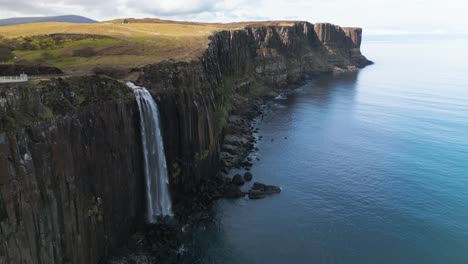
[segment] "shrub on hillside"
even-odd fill
[[[31,37],[26,37],[22,39],[18,39],[17,42],[16,49],[23,50],[36,50],[38,49],[37,42]]]
[[[0,62],[4,62],[9,60],[13,58],[14,56],[12,47],[9,46],[5,44],[1,43],[0,44]]]
[[[56,58],[55,55],[50,52],[43,52],[41,55],[41,59],[47,60],[51,60]]]
[[[47,49],[52,49],[55,45],[55,43],[53,39],[51,38],[44,38],[39,41],[39,45],[40,49],[44,50]]]

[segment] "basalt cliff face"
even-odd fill
[[[101,76],[67,78],[26,84],[0,84],[0,263],[96,263],[129,237],[144,221],[145,206],[143,166],[138,109],[131,90],[122,82]],[[342,28],[329,24],[315,24],[298,22],[291,26],[250,27],[243,30],[217,32],[213,35],[205,53],[199,60],[188,62],[166,62],[144,66],[136,83],[147,88],[159,105],[173,200],[179,201],[197,194],[219,170],[221,163],[229,162],[229,156],[220,162],[222,137],[229,133],[228,116],[232,111],[247,111],[256,97],[267,94],[273,89],[280,89],[315,74],[341,69],[351,70],[370,63],[360,52],[362,30],[357,28]]]
[[[214,174],[218,170],[221,136],[225,131],[228,115],[232,110],[242,111],[256,96],[263,95],[276,88],[285,88],[289,84],[298,82],[312,75],[340,70],[355,70],[371,63],[360,52],[362,28],[342,28],[329,24],[312,24],[305,22],[299,22],[291,26],[252,27],[241,30],[220,32],[212,36],[210,44],[200,61],[173,63],[169,62],[146,66],[137,82],[151,91],[160,105],[167,148],[167,157],[171,179],[171,187],[174,194],[187,192],[193,190],[203,178]]]
[[[1,87],[0,96],[1,122],[0,150],[0,263],[94,263],[111,248],[129,236],[143,219],[144,208],[142,187],[144,183],[138,127],[138,114],[132,93],[121,83],[105,78],[88,77],[69,79],[65,81],[53,81],[32,85],[20,85]]]

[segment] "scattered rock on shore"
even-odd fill
[[[239,147],[234,145],[224,144],[222,147],[222,151],[226,152],[232,155],[237,155],[241,154],[238,152],[240,152]]]
[[[245,196],[245,193],[241,191],[239,185],[233,184],[232,183],[227,185],[226,186],[224,189],[224,197],[227,198],[240,198]]]
[[[281,193],[281,188],[277,186],[271,185],[265,185],[264,190],[265,193],[270,194]]]
[[[244,180],[246,181],[250,181],[254,178],[253,177],[252,173],[248,172],[247,171],[244,175]]]
[[[248,194],[249,199],[262,199],[266,197],[266,193],[262,191],[256,190],[250,190]]]
[[[236,176],[235,174],[232,180],[232,183],[238,185],[242,185],[244,184],[244,180],[240,174],[236,174]]]
[[[259,190],[264,191],[265,187],[265,184],[257,182],[254,182],[254,183],[251,189],[254,190]]]
[[[254,196],[257,195],[257,192],[263,193],[265,195],[281,193],[281,188],[277,186],[271,185],[267,185],[262,183],[256,182],[255,182],[249,192],[249,199],[250,197],[250,192],[254,192],[256,193],[252,195]],[[255,198],[250,198],[253,199]]]

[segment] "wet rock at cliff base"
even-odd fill
[[[249,140],[241,136],[237,135],[226,135],[224,139],[224,141],[226,144],[235,145],[245,145],[249,143]]]
[[[225,184],[230,184],[232,181],[233,180],[229,177],[225,177],[225,178],[224,180]]]
[[[257,182],[254,182],[254,183],[251,189],[254,190],[259,190],[263,191],[265,188],[265,184]]]
[[[265,192],[267,194],[272,194],[279,193],[281,192],[281,188],[277,186],[272,185],[268,185],[264,184],[263,183],[255,182],[252,187],[251,190],[256,190]]]
[[[232,155],[237,155],[241,152],[240,151],[239,147],[234,145],[224,144],[222,147],[222,151],[226,152]]]
[[[264,188],[265,193],[270,194],[274,194],[279,193],[281,192],[281,188],[277,186],[271,185],[266,185]]]
[[[236,174],[236,176],[235,174],[232,180],[232,183],[238,185],[242,185],[244,184],[244,180],[240,174]]]
[[[220,152],[220,158],[223,159],[233,159],[235,156],[227,152]]]
[[[235,165],[238,159],[238,156],[230,154],[231,153],[225,152],[221,152],[220,155],[220,159],[222,164],[227,168],[229,168]]]
[[[239,116],[233,115],[232,115],[228,117],[228,121],[230,124],[239,125],[244,125],[244,123],[245,123],[243,118]]]
[[[239,186],[231,183],[232,184],[228,184],[224,189],[224,197],[227,198],[240,198],[245,196],[245,193],[241,191]]]
[[[262,191],[258,190],[250,190],[248,194],[249,199],[262,199],[266,197],[266,193]]]
[[[252,173],[248,172],[247,172],[245,173],[244,174],[244,180],[246,181],[250,181],[254,178],[253,177]]]
[[[118,264],[141,263],[141,264],[160,263],[164,260],[162,263],[176,263],[178,258],[180,258],[178,250],[183,244],[183,231],[181,231],[184,227],[188,229],[188,225],[182,226],[172,223],[160,223],[162,224],[148,225],[145,228],[132,236],[127,242],[125,246],[116,250],[115,255],[101,261],[98,263]]]
[[[273,98],[274,98],[280,95],[281,94],[277,91],[270,91],[267,95],[268,97]]]

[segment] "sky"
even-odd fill
[[[468,34],[468,0],[330,0],[194,0],[33,0],[0,0],[0,18],[5,18],[23,16],[48,16],[72,14],[85,16],[99,21],[120,18],[132,17],[136,18],[153,17],[165,19],[208,22],[223,22],[265,20],[303,20],[311,22],[329,22],[343,26],[356,26],[363,27],[366,33],[371,35],[414,34]]]

